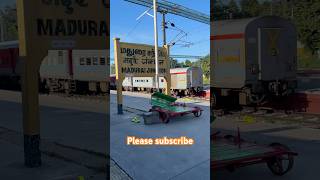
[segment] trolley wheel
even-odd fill
[[[292,169],[294,163],[294,159],[293,155],[289,154],[285,154],[278,156],[274,157],[268,161],[267,160],[267,165],[269,169],[270,169],[272,173],[278,176],[281,176],[285,174]],[[274,148],[281,149],[288,151],[289,151],[289,148],[287,146],[277,143],[272,143],[270,146]]]
[[[161,119],[163,123],[169,123],[169,114],[166,112],[160,112],[159,115],[160,115],[160,119]]]
[[[202,115],[202,111],[199,110],[199,111],[193,113],[195,117],[200,117]]]
[[[161,108],[158,106],[152,106],[151,111],[153,111]]]
[[[239,140],[238,139],[236,136],[232,135],[225,135],[224,138],[229,141],[234,142],[235,142],[239,141],[240,139],[240,142],[244,142],[244,139],[240,138]]]
[[[235,137],[232,135],[225,135],[224,138],[228,140],[232,140],[233,141]]]

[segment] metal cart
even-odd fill
[[[294,157],[298,154],[291,151],[287,146],[277,143],[273,143],[268,146],[265,146],[254,143],[244,141],[240,138],[240,134],[238,129],[238,136],[233,136],[231,135],[221,136],[219,132],[211,136],[211,170],[226,169],[232,171],[237,168],[260,163],[266,163],[271,172],[276,175],[281,176],[288,172],[292,169],[294,162]]]
[[[176,101],[177,99],[173,97],[157,92],[151,95],[151,103],[152,107],[149,111],[155,111],[159,112],[159,114],[160,118],[163,123],[168,123],[171,117],[181,116],[192,113],[196,117],[200,117],[202,113],[203,110],[199,107],[193,107],[189,106],[184,103],[177,103]]]

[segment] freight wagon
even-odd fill
[[[188,95],[195,94],[202,90],[203,88],[203,73],[201,68],[197,67],[190,67],[186,68],[180,68],[170,69],[171,79],[171,92],[172,94],[181,95]],[[154,78],[152,77],[126,77],[124,81],[123,82],[123,86],[124,90],[142,91],[153,92],[155,89],[155,85]],[[162,76],[159,79],[159,88],[164,90],[165,86],[165,80]]]
[[[213,21],[211,25],[211,41],[212,45],[211,52],[212,61],[211,80],[212,92],[216,97],[212,99],[217,104],[222,101],[222,97],[226,97],[231,96],[236,97],[238,102],[243,105],[252,103],[256,104],[264,101],[271,97],[283,97],[293,92],[296,87],[297,55],[297,34],[295,26],[288,20],[274,16],[265,16],[256,18],[233,20],[217,21]]]

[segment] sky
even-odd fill
[[[111,16],[110,27],[110,36],[111,58],[114,58],[113,41],[114,37],[120,38],[120,41],[125,42],[137,43],[154,45],[154,39],[153,18],[147,15],[143,16],[140,20],[136,20],[140,15],[148,9],[147,7],[136,5],[123,0],[110,0],[111,6],[110,12]],[[172,46],[169,53],[176,55],[189,55],[204,56],[209,54],[210,50],[210,26],[206,24],[175,15],[167,14],[166,20],[174,23],[176,27],[183,30],[187,35],[183,40],[193,43],[193,45],[186,47],[179,45],[181,44],[186,44],[182,42],[177,42],[176,45]],[[209,16],[210,12],[210,0],[167,0],[169,1],[206,14]],[[180,32],[175,29],[167,29],[167,41],[168,43],[175,38],[175,36]],[[162,16],[158,13],[159,46],[162,46],[162,32],[161,28]],[[149,14],[153,14],[152,10]]]
[[[0,8],[7,6],[5,5],[10,5],[15,3],[15,1],[11,0],[0,0]]]
[[[127,2],[123,0],[110,0],[111,5],[110,8],[110,48],[111,46],[110,54],[112,59],[114,57],[113,44],[113,38],[117,37],[121,39],[121,41],[126,42],[138,43],[154,45],[153,17],[145,15],[138,21],[135,19],[139,16],[148,9],[148,8]],[[188,47],[181,46],[180,44],[186,44],[181,42],[177,42],[177,45],[170,47],[171,54],[178,55],[187,55],[204,56],[209,54],[210,50],[210,25],[205,24],[172,14],[167,14],[166,20],[174,23],[176,27],[187,33],[187,36],[180,40],[194,43]],[[209,16],[210,12],[210,0],[166,0],[206,14]],[[168,43],[175,38],[178,33],[177,29],[167,29],[167,41]],[[162,46],[162,38],[161,23],[162,17],[158,12],[159,46]],[[16,1],[10,0],[0,0],[0,8],[6,5],[12,5]],[[149,14],[153,14],[152,10]]]

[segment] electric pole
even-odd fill
[[[163,37],[163,46],[167,44],[166,41],[166,21],[165,17],[166,13],[165,12],[161,12],[162,14],[162,23]]]
[[[158,36],[157,19],[157,0],[153,0],[154,14],[154,34],[155,50],[155,78],[156,88],[159,93],[159,69],[158,64],[159,66],[158,61]]]

